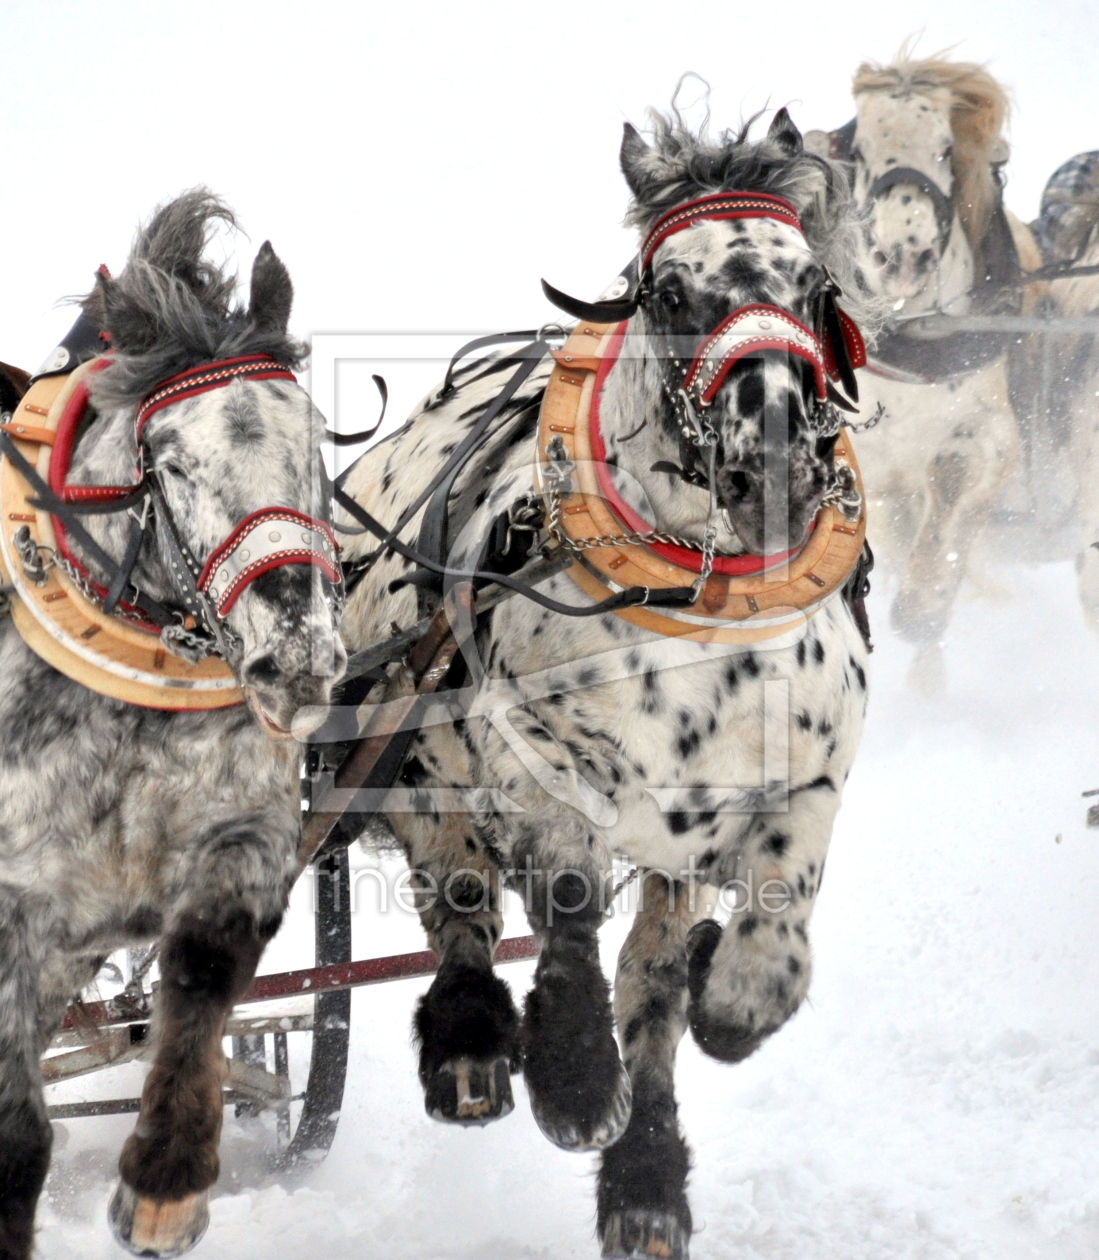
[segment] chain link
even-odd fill
[[[38,586],[45,585],[50,570],[56,568],[62,572],[88,602],[101,611],[104,597],[91,583],[90,579],[68,559],[53,548],[35,541],[27,526],[22,526],[13,534],[12,543],[19,556],[26,579]],[[222,652],[211,634],[198,629],[189,629],[181,623],[162,627],[159,636],[166,649],[192,663],[212,655],[221,656]],[[119,604],[110,615],[147,630],[148,624],[139,612],[132,612]]]

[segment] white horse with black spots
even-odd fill
[[[689,1153],[678,1128],[672,1082],[676,1047],[688,1023],[704,1052],[727,1062],[741,1061],[794,1014],[809,988],[811,969],[808,929],[842,792],[859,743],[867,691],[867,648],[848,603],[838,595],[817,606],[800,630],[748,647],[665,638],[609,612],[580,620],[517,597],[481,619],[465,650],[469,717],[420,731],[398,782],[420,799],[420,811],[389,816],[419,883],[423,923],[441,966],[415,1018],[428,1112],[442,1120],[479,1123],[512,1109],[509,1074],[521,1061],[534,1113],[546,1136],[566,1150],[602,1149],[598,1226],[605,1255],[686,1256],[691,1225],[685,1187]],[[837,281],[854,316],[869,319],[853,278],[859,226],[840,166],[804,151],[799,132],[781,110],[763,141],[725,132],[715,141],[655,114],[652,145],[627,124],[620,162],[632,195],[627,221],[645,234],[679,207],[717,193],[766,194],[792,203],[788,215],[710,216],[698,208],[652,249],[625,330],[633,352],[618,359],[605,381],[600,410],[608,473],[621,500],[697,554],[714,526],[719,557],[765,553],[776,505],[787,547],[801,548],[838,476],[816,371],[804,358],[772,349],[735,360],[705,413],[715,439],[711,459],[684,438],[680,352],[690,360],[710,330],[759,305],[815,330]],[[350,472],[345,489],[390,527],[421,495],[503,385],[515,364],[503,356],[459,372],[453,390],[432,395],[399,432],[370,450]],[[450,493],[453,568],[467,571],[483,558],[490,533],[514,506],[542,500],[535,476],[538,410],[553,364],[548,359],[524,383]],[[416,621],[426,599],[410,560],[357,539],[347,554],[365,560],[367,574],[350,597],[342,631],[352,651]],[[619,961],[614,1006],[626,1063],[620,1060],[597,943],[615,853],[641,865],[644,900]],[[499,871],[522,893],[542,950],[522,1020],[492,963],[501,932]],[[775,882],[787,895],[739,902],[727,928],[705,915],[710,891],[735,880],[740,889]],[[492,788],[507,808],[454,813],[454,789]],[[566,571],[540,584],[539,594],[567,605],[589,605]],[[403,544],[415,543],[422,510],[398,534]]]
[[[935,314],[958,316],[1019,310],[1021,273],[1040,264],[1028,230],[1003,207],[1000,171],[1009,153],[1003,133],[1009,107],[1006,90],[981,66],[940,57],[915,61],[902,53],[891,65],[862,64],[853,81],[857,117],[834,133],[809,132],[808,146],[850,163],[856,197],[866,216],[862,271],[868,287],[888,304],[891,322],[859,380],[865,416],[882,403],[885,419],[858,441],[875,551],[899,583],[892,611],[893,628],[918,647],[911,676],[917,688],[933,694],[942,684],[941,644],[974,543],[1019,461],[1020,441],[1009,381],[1008,337],[983,332],[920,336],[914,317]]]

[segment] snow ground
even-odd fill
[[[816,971],[810,1003],[746,1064],[730,1068],[707,1060],[685,1039],[679,1057],[680,1114],[696,1154],[691,1193],[696,1222],[694,1260],[1079,1260],[1099,1254],[1099,949],[1099,834],[1086,828],[1081,790],[1099,785],[1099,644],[1084,627],[1069,562],[999,570],[1001,601],[969,597],[958,609],[946,649],[948,692],[936,702],[915,698],[903,685],[910,650],[888,634],[886,590],[873,596],[877,640],[868,728],[841,814],[813,927]],[[196,1260],[333,1260],[384,1255],[395,1260],[551,1260],[595,1256],[593,1157],[568,1155],[550,1146],[533,1125],[519,1077],[515,1113],[485,1130],[451,1130],[424,1116],[409,1035],[411,1007],[427,980],[360,989],[353,998],[352,1064],[339,1132],[329,1158],[302,1181],[280,1185],[262,1173],[263,1139],[227,1115],[223,1176]],[[117,1154],[132,1117],[67,1121],[59,1140],[41,1218],[41,1260],[94,1260],[118,1255],[104,1216]],[[380,915],[363,908],[355,920],[357,957],[422,948],[418,927],[403,911]],[[305,965],[309,925],[304,888],[263,970]],[[66,1086],[67,1098],[131,1093],[142,1069],[129,1066]],[[603,930],[608,973],[626,923],[618,918]],[[523,963],[503,971],[518,994],[529,985],[531,966]]]

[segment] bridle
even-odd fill
[[[669,390],[677,406],[682,437],[696,445],[710,445],[714,433],[704,416],[735,363],[746,357],[770,350],[783,350],[807,362],[812,366],[816,401],[814,423],[829,425],[830,435],[838,431],[838,420],[830,413],[835,406],[854,412],[859,390],[853,370],[866,364],[865,346],[856,323],[837,306],[838,286],[828,274],[820,296],[816,330],[808,328],[787,311],[769,304],[752,304],[735,309],[698,341],[689,355],[670,354],[680,380]],[[793,228],[804,237],[800,217],[791,202],[771,194],[734,191],[707,195],[673,208],[655,221],[636,256],[609,289],[611,298],[593,303],[580,302],[543,281],[543,289],[551,301],[577,318],[607,323],[628,319],[652,298],[651,273],[657,248],[669,237],[702,221],[768,218]],[[847,397],[840,393],[831,382],[840,382]]]
[[[951,236],[955,217],[956,201],[954,190],[947,194],[925,173],[910,167],[893,167],[886,171],[872,182],[867,192],[863,207],[867,213],[879,197],[890,189],[902,184],[914,186],[932,202],[937,224],[937,238],[941,251],[945,252]]]
[[[691,483],[709,487],[710,511],[704,535],[701,582],[713,568],[717,529],[716,468],[717,434],[707,412],[736,362],[767,351],[783,351],[811,365],[815,405],[809,418],[819,438],[835,437],[841,424],[837,408],[854,412],[859,393],[854,370],[866,364],[866,348],[856,323],[837,306],[839,287],[826,271],[814,329],[810,329],[789,312],[769,304],[749,304],[729,313],[682,357],[669,353],[677,380],[664,383],[677,415],[683,467],[672,465],[665,467]],[[700,222],[763,218],[786,224],[805,238],[798,211],[790,202],[774,194],[733,191],[705,195],[672,208],[657,219],[643,241],[638,254],[610,287],[607,299],[593,303],[580,302],[542,281],[547,298],[577,318],[602,323],[626,321],[652,298],[652,267],[658,247],[673,235]],[[832,382],[841,383],[846,396]]]
[[[145,435],[149,420],[167,405],[227,386],[237,380],[297,380],[291,371],[267,355],[249,355],[203,364],[160,382],[141,402],[135,415],[136,481],[126,486],[66,485],[66,479],[90,397],[86,379],[79,382],[59,420],[51,454],[47,485],[29,465],[19,468],[38,494],[37,506],[53,515],[57,544],[57,561],[104,612],[120,616],[159,636],[170,649],[190,660],[213,654],[229,659],[239,652],[239,641],[224,621],[244,590],[263,574],[283,566],[305,564],[318,568],[337,607],[343,596],[338,547],[330,523],[285,506],[268,506],[244,518],[203,562],[193,554],[168,503],[159,474],[155,471]],[[131,577],[152,521],[160,519],[170,575],[182,608],[165,607],[140,590]],[[121,563],[106,556],[83,527],[79,517],[125,512],[130,519],[129,538]],[[68,543],[71,534],[107,573],[107,587],[97,582]],[[92,366],[89,374],[107,367],[111,360],[105,357]],[[3,434],[4,455],[19,454]]]

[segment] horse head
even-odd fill
[[[876,292],[896,303],[941,306],[966,294],[980,273],[980,251],[999,190],[996,171],[1008,152],[1000,134],[1007,112],[1006,93],[980,66],[937,59],[913,61],[903,57],[889,66],[862,65],[853,81],[857,112],[851,145],[856,195],[866,214],[867,281]]]
[[[347,659],[336,629],[341,596],[337,550],[330,531],[328,485],[321,460],[322,419],[292,375],[307,350],[286,333],[293,293],[288,271],[266,242],[254,261],[248,306],[235,302],[235,279],[205,257],[210,234],[219,223],[233,224],[232,214],[210,194],[197,189],[162,207],[139,233],[126,267],[116,280],[102,273],[85,305],[110,335],[111,354],[104,369],[90,375],[90,400],[97,416],[81,437],[72,460],[73,483],[131,479],[135,465],[149,496],[144,509],[151,517],[134,572],[134,584],[171,608],[188,612],[179,621],[212,638],[231,666],[264,730],[274,738],[287,738],[296,712],[304,705],[325,705]],[[131,525],[120,516],[92,518],[118,554]],[[182,627],[164,643],[186,655],[187,636]]]
[[[652,146],[627,124],[621,151],[621,167],[634,198],[627,219],[644,233],[636,292],[623,355],[606,380],[601,409],[607,457],[624,498],[662,529],[696,541],[716,511],[721,515],[716,545],[721,552],[784,553],[803,544],[834,478],[833,448],[838,427],[827,375],[841,357],[849,390],[855,389],[846,346],[832,341],[841,320],[833,302],[842,284],[860,308],[851,263],[857,222],[841,168],[804,150],[798,129],[781,109],[763,142],[748,142],[747,127],[714,140],[688,132],[679,118],[655,116]]]

